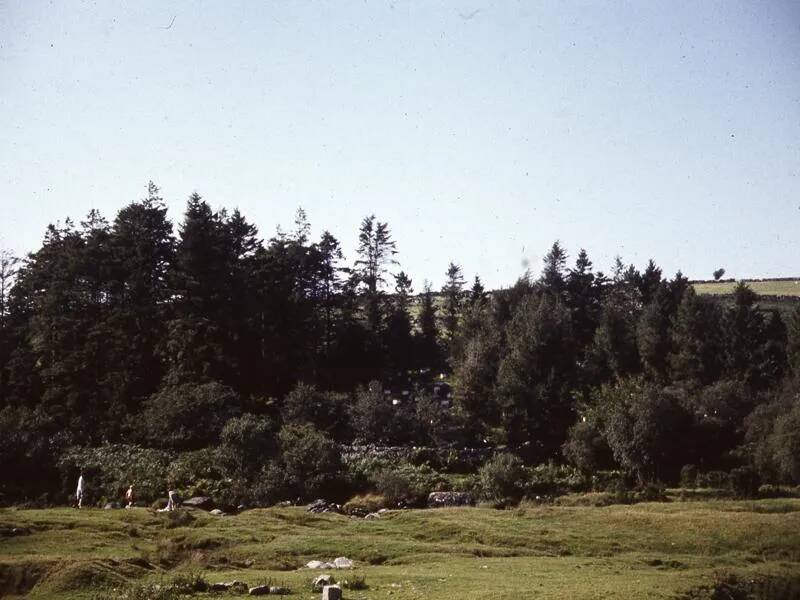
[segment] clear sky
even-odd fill
[[[340,239],[351,261],[360,219],[371,212],[388,222],[398,245],[398,257],[419,290],[425,277],[438,286],[450,259],[461,264],[468,279],[477,273],[492,287],[511,284],[529,262],[534,273],[552,240],[560,239],[572,258],[584,246],[598,269],[608,270],[616,254],[641,266],[652,256],[670,275],[680,268],[691,277],[706,278],[719,266],[738,277],[800,275],[800,2],[741,2],[523,2],[480,0],[460,3],[398,0],[345,2],[64,1],[0,0],[0,245],[20,253],[38,248],[46,224],[97,208],[110,220],[125,203],[143,196],[150,178],[161,187],[174,222],[179,221],[186,198],[196,190],[214,207],[239,207],[267,239],[279,224],[290,230],[297,206],[306,209],[315,234],[325,227]]]

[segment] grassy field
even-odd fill
[[[338,579],[365,577],[366,590],[345,590],[346,599],[515,599],[678,598],[694,589],[693,598],[710,597],[701,590],[723,574],[750,579],[789,577],[800,573],[800,500],[720,501],[673,502],[603,507],[529,507],[502,511],[476,508],[395,511],[377,520],[351,519],[342,515],[306,513],[302,508],[256,509],[235,516],[217,517],[194,510],[184,523],[146,510],[0,509],[0,596],[25,593],[31,598],[121,598],[129,587],[155,581],[168,582],[178,574],[199,573],[209,582],[237,579],[252,585],[267,582],[290,587],[295,598],[319,598],[309,584],[321,572],[300,567],[310,560],[346,556],[357,562],[354,571],[329,571]],[[228,597],[223,594],[200,593],[194,597]],[[22,528],[17,536],[9,533],[13,527]]]
[[[800,297],[800,279],[795,280],[765,281],[749,281],[745,280],[748,286],[755,292],[760,295],[767,296],[789,296]],[[723,281],[721,282],[714,282],[694,283],[693,286],[698,294],[725,295],[732,294],[737,282]]]

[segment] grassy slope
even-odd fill
[[[747,285],[755,292],[760,295],[769,296],[779,295],[780,296],[796,296],[800,297],[800,280],[781,280],[779,281],[746,281]],[[722,281],[724,282],[693,283],[693,286],[698,294],[727,295],[732,294],[737,282]]]
[[[357,573],[366,576],[369,590],[346,592],[346,598],[383,599],[510,598],[668,598],[710,580],[716,570],[744,573],[791,573],[800,570],[800,500],[766,500],[754,502],[724,501],[646,504],[600,508],[541,507],[504,511],[461,509],[393,512],[376,521],[354,520],[338,515],[312,515],[296,508],[247,511],[239,516],[219,518],[201,512],[190,526],[165,529],[163,516],[145,510],[115,511],[54,509],[38,511],[0,510],[0,525],[30,527],[31,535],[0,539],[0,565],[7,571],[59,565],[62,570],[42,579],[29,596],[41,598],[89,598],[91,582],[164,577],[164,570],[147,571],[122,561],[143,556],[155,564],[160,558],[181,560],[177,570],[202,569],[210,582],[236,578],[253,585],[270,579],[294,589],[294,597],[312,598],[308,585],[317,572],[298,568],[309,560],[347,556],[357,561]],[[248,559],[256,562],[249,568],[233,566]],[[69,561],[92,561],[88,566]]]

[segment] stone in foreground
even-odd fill
[[[323,587],[322,594],[322,600],[341,600],[342,596],[342,592],[341,588],[337,585],[329,585]]]
[[[248,590],[247,584],[241,581],[236,580],[232,581],[226,582],[221,582],[215,583],[210,586],[210,591],[225,591],[242,593],[246,593]]]
[[[326,586],[335,584],[335,580],[330,574],[324,574],[317,577],[313,580],[312,586],[315,591],[320,591]]]
[[[259,585],[261,586],[256,586],[249,589],[249,595],[254,596],[262,595],[266,595],[270,594],[270,585]]]

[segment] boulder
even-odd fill
[[[107,502],[103,507],[103,509],[107,510],[116,509],[120,509],[122,505],[118,502]]]
[[[341,506],[332,502],[329,502],[323,499],[317,499],[307,506],[307,512],[316,513],[327,513],[325,512],[342,513]]]
[[[291,593],[289,589],[281,586],[270,586],[269,591],[270,595],[287,595]]]
[[[332,585],[336,583],[334,578],[328,574],[324,574],[315,578],[312,583],[312,587],[314,591],[321,591],[324,587],[328,585]]]
[[[200,509],[208,511],[213,509],[215,505],[213,501],[210,497],[204,496],[196,496],[183,501],[182,502],[182,506],[187,507]]]
[[[342,592],[341,588],[337,585],[329,585],[323,587],[322,592],[322,600],[341,600],[342,596]]]
[[[380,513],[376,512],[372,513],[368,513],[368,514],[364,516],[364,519],[369,520],[379,519],[381,515]]]
[[[216,591],[240,593],[248,593],[248,587],[246,583],[236,580],[233,581],[213,583],[210,587],[210,591]]]
[[[334,566],[338,569],[352,569],[354,564],[353,561],[345,557],[337,557],[333,562]]]
[[[219,509],[213,509],[210,511],[210,514],[217,516],[226,516],[226,513]]]
[[[427,502],[428,507],[433,508],[443,507],[466,506],[474,504],[474,499],[470,493],[463,492],[444,491],[446,492],[433,492],[429,494]]]
[[[264,595],[268,595],[270,592],[270,585],[262,585],[249,588],[248,594],[252,596]]]

